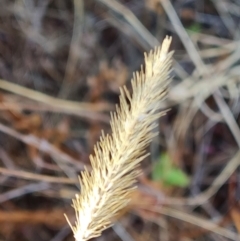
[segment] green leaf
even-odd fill
[[[166,153],[165,153],[161,155],[158,161],[154,166],[152,174],[152,179],[156,181],[160,181],[164,183],[163,184],[167,186],[171,186],[186,187],[189,183],[189,179],[187,175],[179,168],[178,168],[173,165],[171,160],[168,154]]]
[[[201,25],[198,23],[194,23],[192,24],[187,28],[186,29],[186,30],[191,32],[200,33],[202,28],[201,29]]]
[[[161,155],[158,161],[154,166],[152,174],[152,179],[157,181],[158,180],[162,180],[164,178],[164,174],[167,170],[171,169],[171,163],[169,157],[166,153],[165,153]]]
[[[164,184],[171,186],[185,187],[188,186],[189,182],[189,179],[185,173],[180,169],[176,168],[172,168],[172,169],[168,171],[165,175],[163,180],[164,182]]]

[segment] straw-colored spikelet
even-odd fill
[[[94,149],[94,156],[90,156],[90,160],[92,165],[92,172],[84,171],[80,180],[81,188],[81,195],[77,195],[73,202],[73,206],[76,213],[76,222],[74,226],[69,223],[74,233],[74,236],[77,241],[84,241],[101,235],[102,231],[110,226],[112,219],[129,201],[129,195],[134,187],[139,172],[137,166],[147,155],[145,149],[149,144],[152,139],[157,133],[151,132],[155,126],[154,121],[158,119],[165,112],[156,113],[159,107],[159,103],[166,95],[166,90],[170,80],[169,74],[171,66],[171,61],[172,53],[168,53],[171,38],[167,37],[163,42],[162,47],[157,48],[145,56],[145,73],[142,68],[140,72],[135,73],[132,82],[132,86],[133,92],[132,97],[124,85],[120,90],[120,107],[117,107],[116,112],[111,114],[111,121],[112,135],[102,135],[99,143],[97,143]]]

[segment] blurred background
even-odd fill
[[[167,115],[160,119],[156,131],[160,132],[149,148],[150,155],[142,164],[142,174],[138,181],[138,188],[133,194],[131,202],[116,218],[114,226],[104,232],[98,241],[143,241],[240,240],[240,179],[238,167],[240,163],[240,134],[239,123],[240,101],[240,0],[234,0],[84,0],[1,0],[0,17],[0,218],[0,241],[53,241],[74,240],[71,230],[64,217],[65,212],[73,223],[75,219],[70,200],[80,191],[78,176],[85,166],[90,169],[89,156],[93,151],[93,147],[103,130],[110,133],[109,114],[118,102],[119,87],[125,85],[131,88],[130,82],[133,71],[137,71],[144,62],[143,53],[149,51],[160,44],[167,34],[173,37],[171,49],[175,51],[172,74],[173,78],[167,99],[159,104],[162,109],[169,109]]]

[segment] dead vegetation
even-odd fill
[[[74,214],[70,205],[71,199],[79,189],[78,176],[84,165],[89,169],[89,157],[102,129],[109,131],[109,113],[118,101],[119,87],[124,84],[129,85],[132,71],[138,70],[143,61],[143,53],[158,45],[167,33],[174,38],[171,48],[175,50],[173,71],[174,79],[169,89],[169,97],[161,104],[163,109],[171,108],[170,113],[159,121],[160,134],[150,146],[151,157],[144,161],[142,168],[144,173],[139,179],[139,189],[134,192],[130,205],[119,214],[112,229],[107,230],[99,239],[110,240],[136,241],[155,240],[167,241],[182,240],[239,240],[240,224],[239,197],[240,131],[239,126],[240,34],[239,23],[240,3],[236,0],[203,1],[137,0],[122,1],[108,0],[85,1],[81,0],[65,1],[45,0],[39,1],[29,0],[11,1],[3,0],[0,12],[0,147],[0,240],[40,240],[74,240],[63,214],[66,213],[70,219],[74,220]],[[152,170],[163,154],[167,152],[173,165],[184,171],[191,179],[189,185],[184,188],[163,185],[160,181],[152,180]]]

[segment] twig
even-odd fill
[[[109,119],[104,116],[104,115],[96,113],[102,111],[107,110],[111,110],[112,106],[106,103],[93,104],[87,103],[82,103],[84,102],[79,103],[74,101],[70,101],[56,98],[27,88],[16,84],[11,83],[5,80],[0,79],[0,89],[3,89],[11,92],[15,94],[23,96],[26,98],[37,101],[46,105],[47,106],[46,108],[50,107],[54,109],[53,110],[71,114],[74,113],[79,116],[95,119],[97,116],[97,118],[106,122]]]
[[[54,146],[44,139],[40,139],[37,137],[33,135],[24,135],[0,123],[0,131],[1,131],[6,134],[10,135],[26,144],[36,147],[37,149],[55,157],[60,161],[61,160],[74,165],[74,167],[78,169],[78,170],[82,170],[84,167],[84,165],[78,160],[77,160],[58,149]]]
[[[152,48],[160,44],[159,43],[158,40],[150,33],[136,17],[132,12],[132,11],[127,8],[116,0],[97,0],[100,2],[104,4],[122,16],[126,19],[126,20],[141,37],[150,45],[148,46]]]
[[[167,14],[170,20],[174,26],[175,30],[180,38],[186,50],[194,63],[198,70],[200,75],[204,75],[206,72],[206,67],[200,56],[195,46],[184,28],[175,11],[170,1],[168,0],[159,0]]]
[[[7,176],[14,177],[23,178],[23,179],[39,181],[51,183],[55,183],[70,184],[76,184],[80,181],[76,180],[68,178],[62,177],[57,177],[46,175],[38,174],[24,171],[16,170],[11,170],[4,168],[0,167],[0,173]]]
[[[73,80],[75,70],[76,70],[80,54],[79,51],[80,46],[81,30],[83,28],[84,10],[84,1],[82,0],[74,0],[74,17],[73,32],[71,41],[70,45],[69,54],[67,61],[65,73],[61,88],[59,93],[59,97],[64,98],[69,96],[72,86],[76,85]]]
[[[157,212],[171,217],[176,218],[181,220],[192,224],[200,227],[209,231],[230,239],[235,241],[240,240],[240,235],[229,230],[221,227],[218,225],[206,219],[201,218],[194,215],[194,216],[185,212],[170,208],[166,207],[162,207],[158,208],[149,208],[149,210]]]
[[[19,197],[25,195],[29,193],[38,192],[48,189],[49,189],[49,185],[47,183],[41,182],[39,183],[35,183],[29,184],[19,188],[17,188],[13,190],[3,193],[0,194],[0,203],[2,203],[8,200]]]
[[[44,210],[26,211],[16,210],[16,209],[13,211],[6,211],[0,210],[0,224],[7,224],[5,223],[12,224],[42,224],[60,227],[64,225],[64,218],[60,215],[63,211],[62,209]]]
[[[2,79],[0,79],[0,88],[16,94],[19,95],[23,96],[32,100],[38,101],[38,102],[46,104],[46,105],[54,107],[58,109],[61,108],[66,110],[67,111],[72,112],[76,111],[80,112],[89,111],[87,112],[95,111],[97,112],[107,110],[111,110],[111,105],[110,105],[106,103],[94,104],[80,102],[82,103],[80,103],[72,101],[62,100],[64,99],[55,98],[45,94],[30,89],[16,84],[14,84]]]
[[[69,115],[78,116],[78,117],[101,121],[107,123],[109,123],[109,117],[105,114],[89,110],[91,109],[87,109],[87,107],[85,111],[81,110],[82,111],[73,110],[69,110],[68,107],[54,106],[49,105],[42,103],[38,103],[31,101],[31,103],[25,102],[27,103],[21,103],[24,101],[20,100],[22,101],[15,100],[14,103],[11,99],[11,101],[7,101],[3,100],[5,101],[0,102],[0,110],[19,110],[17,111],[27,110],[31,111],[48,112],[59,113]]]

